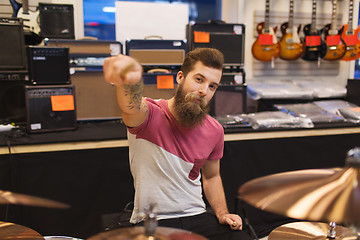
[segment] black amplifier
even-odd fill
[[[38,132],[44,132],[66,130],[75,129],[77,123],[76,114],[75,97],[74,86],[70,85],[59,85],[55,86],[25,86],[26,103],[27,121],[27,127],[28,131],[33,133]]]
[[[70,39],[75,39],[74,28],[74,14],[73,5],[69,4],[59,4],[39,3],[39,12],[40,26],[41,30],[40,35],[44,38],[51,38]]]
[[[23,30],[23,24],[22,19],[16,18],[0,18],[0,72],[9,72],[22,71],[27,70],[26,54],[24,33]],[[4,78],[4,76],[1,77]]]
[[[69,55],[69,49],[61,47],[35,46],[28,46],[28,52],[29,72],[30,80],[33,84],[40,85],[63,84],[70,84]]]
[[[233,24],[221,22],[190,22],[186,27],[187,49],[189,51],[199,47],[204,47],[215,48],[221,51],[224,55],[225,60],[224,65],[227,66],[236,66],[243,67],[244,63],[244,56],[245,34],[245,24]]]
[[[211,108],[210,115],[215,116],[221,116],[241,114],[247,112],[247,88],[246,84],[235,84],[231,85],[220,85],[216,91],[211,103]]]

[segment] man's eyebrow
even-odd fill
[[[207,78],[202,74],[201,73],[197,73],[193,76],[199,76],[203,78]],[[219,85],[220,84],[216,82],[212,82],[213,85],[216,85],[217,88]]]
[[[199,76],[203,78],[207,78],[202,74],[200,73],[196,73],[195,76]]]

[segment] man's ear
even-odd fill
[[[176,80],[179,85],[180,83],[184,78],[184,75],[182,71],[180,71],[177,73]]]

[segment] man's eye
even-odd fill
[[[217,87],[216,85],[210,85],[209,88],[214,91],[218,88]]]

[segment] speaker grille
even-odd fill
[[[41,36],[45,38],[55,38],[70,39],[74,39],[74,20],[73,5],[61,4],[49,4],[39,3],[39,14],[40,20]]]
[[[27,119],[27,127],[30,132],[35,132],[54,131],[74,129],[76,128],[76,114],[74,92],[74,86],[59,85],[57,86],[26,86],[26,97]],[[64,97],[73,101],[70,107],[68,102],[55,97]],[[64,101],[64,102],[57,103],[54,101]],[[59,109],[59,104],[62,105],[62,109]]]

